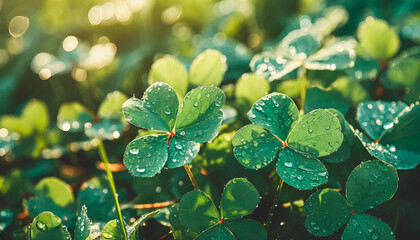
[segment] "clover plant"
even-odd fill
[[[322,47],[320,38],[306,29],[298,29],[289,33],[273,51],[264,52],[258,55],[254,56],[250,64],[252,70],[258,74],[264,76],[271,81],[280,79],[289,73],[301,67],[311,70],[340,70],[345,69],[354,65],[354,58],[355,54],[354,49],[356,43],[354,39],[346,39],[333,41]]]
[[[405,170],[415,168],[420,162],[420,152],[413,142],[418,142],[420,138],[420,134],[418,124],[418,120],[420,117],[420,108],[417,102],[409,106],[402,102],[367,101],[360,104],[357,110],[357,120],[364,134],[357,129],[353,131],[360,140],[365,148],[375,157],[392,165],[400,170]]]
[[[28,234],[29,239],[36,240],[72,240],[71,236],[67,228],[63,223],[61,218],[48,211],[44,211],[34,218],[34,219],[30,226]],[[86,206],[83,206],[77,220],[74,235],[74,240],[99,239],[105,239],[120,240],[124,239],[124,235],[118,220],[112,220],[107,223],[100,232],[95,232],[92,227],[93,225],[87,214],[87,210]],[[138,238],[136,233],[138,228],[147,220],[156,216],[160,211],[153,211],[138,218],[134,223],[127,227],[128,240],[134,240]]]
[[[258,221],[243,219],[241,218],[253,212],[258,205],[260,196],[256,188],[249,182],[245,179],[241,178],[235,178],[228,182],[224,188],[219,210],[214,204],[211,198],[205,193],[199,190],[195,190],[184,195],[181,199],[178,205],[174,205],[171,210],[171,217],[173,222],[181,223],[188,232],[190,230],[200,234],[195,239],[199,240],[203,239],[240,239],[249,240],[253,239],[257,240],[267,239],[267,234],[264,228]]]
[[[340,122],[332,113],[322,109],[313,110],[299,119],[299,112],[292,99],[283,94],[277,93],[272,93],[258,100],[248,112],[248,117],[253,124],[247,125],[237,131],[232,141],[235,155],[238,160],[244,167],[254,169],[259,169],[268,165],[278,157],[277,165],[277,171],[279,175],[285,182],[294,187],[299,189],[306,190],[317,187],[327,182],[328,175],[326,167],[316,158],[327,156],[334,152],[341,146],[343,139]]]
[[[126,101],[123,105],[123,113],[128,122],[138,127],[149,129],[159,132],[159,134],[148,135],[131,141],[127,146],[124,156],[124,163],[131,174],[137,177],[151,177],[158,173],[163,167],[174,168],[180,167],[190,163],[197,154],[200,148],[199,144],[212,140],[217,134],[223,119],[223,114],[221,109],[225,102],[225,95],[219,88],[211,86],[196,88],[187,93],[180,105],[176,94],[172,87],[165,83],[159,82],[151,85],[145,92],[142,99],[138,99],[134,97]]]
[[[354,239],[396,239],[390,228],[383,222],[377,218],[364,213],[363,212],[371,209],[392,198],[396,191],[398,186],[398,177],[396,169],[392,166],[381,161],[375,160],[367,161],[359,165],[353,170],[348,178],[346,185],[346,199],[338,192],[332,189],[328,188],[315,192],[306,200],[304,209],[307,215],[305,222],[305,226],[310,233],[316,236],[329,236],[335,232],[348,222],[341,239],[343,240]]]

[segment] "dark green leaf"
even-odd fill
[[[222,124],[223,118],[223,113],[224,112],[220,111],[218,113],[204,120],[198,122],[176,133],[179,134],[179,137],[187,139],[195,142],[202,143],[209,141],[211,141],[217,134]]]
[[[150,86],[145,92],[141,100],[134,97],[131,98],[124,103],[122,107],[125,118],[132,124],[139,127],[153,130],[170,132],[174,127],[178,109],[178,99],[176,94],[172,87],[165,83],[159,82]]]
[[[195,231],[199,231],[207,228],[217,223],[219,219],[219,214],[217,209],[207,194],[199,190],[195,190],[184,195],[179,202],[180,218],[183,224],[187,227]]]
[[[402,102],[393,102],[371,101],[360,103],[357,109],[357,119],[360,126],[363,130],[370,138],[374,140],[378,140],[390,129],[394,126],[393,121],[399,113],[403,111],[407,105]]]
[[[316,236],[328,236],[332,234],[342,227],[347,221],[351,215],[351,209],[348,207],[347,202],[341,194],[334,190],[328,188],[316,192],[311,195],[305,202],[304,209],[307,215],[305,222],[305,226],[310,233]]]
[[[135,240],[136,238],[136,233],[139,227],[143,225],[146,221],[155,217],[161,212],[160,210],[157,210],[144,214],[139,218],[131,225],[129,227],[125,227],[127,228],[127,233],[129,240]]]
[[[222,90],[216,87],[209,86],[207,87],[198,87],[188,92],[180,106],[178,111],[178,115],[176,121],[176,126],[175,128],[177,132],[184,130],[185,132],[189,131],[188,128],[194,127],[194,126],[212,118],[219,113],[221,109],[225,102],[225,95]],[[195,131],[203,129],[193,128],[190,134],[194,135]],[[217,122],[222,119],[215,118],[213,121]],[[207,140],[208,142],[211,138]],[[209,121],[206,123],[209,124]]]
[[[92,223],[87,214],[87,209],[85,205],[83,205],[78,217],[77,220],[75,231],[75,240],[85,240],[89,237],[90,231],[90,227]]]
[[[378,159],[393,165],[396,169],[401,170],[406,170],[415,168],[420,162],[420,154],[412,151],[403,149],[403,147],[399,148],[396,147],[395,142],[401,141],[399,139],[396,141],[391,141],[394,143],[389,144],[384,145],[371,140],[358,130],[354,130],[356,135],[362,143],[368,152]]]
[[[321,185],[327,182],[328,176],[327,170],[323,164],[317,159],[313,158],[308,155],[305,155],[294,150],[286,147],[280,151],[279,159],[277,163],[277,171],[280,177],[288,184],[298,189],[305,190],[312,189]]]
[[[189,164],[198,153],[200,148],[200,144],[190,141],[186,140],[176,135],[170,140],[169,144],[168,153],[168,161],[167,161],[165,166],[169,168],[175,168],[183,166],[186,164]]]
[[[341,239],[344,240],[394,240],[396,239],[393,232],[391,230],[388,225],[383,222],[377,218],[369,215],[360,213],[355,213],[350,219],[345,229]]]
[[[277,93],[273,93],[264,97],[257,101],[249,111],[248,116],[251,122],[268,130],[275,135],[280,139],[284,141],[287,137],[290,131],[296,123],[296,121],[299,117],[299,112],[295,104],[292,99],[287,96],[283,94]]]
[[[151,177],[158,173],[165,165],[168,159],[168,135],[149,135],[134,140],[127,145],[124,155],[124,163],[127,168],[132,175],[138,177]]]
[[[249,219],[244,220],[240,220],[226,221],[226,226],[235,237],[238,240],[266,240],[267,238],[267,233],[264,227],[259,222],[252,220],[247,220]]]
[[[343,143],[337,151],[327,156],[321,157],[320,160],[331,163],[340,163],[345,161],[348,160],[351,154],[351,150],[347,144]]]
[[[316,87],[307,89],[307,90],[304,108],[305,108],[305,112],[309,112],[316,109],[321,108],[323,109],[332,108],[337,110],[343,114],[347,114],[349,107],[347,103],[340,93],[336,91],[332,90],[327,90]]]
[[[206,230],[196,237],[195,240],[206,240],[210,239],[219,240],[238,240],[232,234],[226,227],[225,224],[218,224]]]
[[[365,162],[359,165],[353,170],[348,179],[346,185],[346,196],[350,205],[355,211],[362,212],[370,209],[392,198],[396,191],[398,186],[398,177],[396,169],[392,166],[382,161],[375,160]]]
[[[250,124],[243,127],[236,132],[233,138],[232,143],[234,147],[234,154],[237,159],[243,166],[247,168],[258,169],[266,166],[272,162],[275,158],[281,146],[281,142],[270,133],[263,128],[254,124]]]
[[[171,225],[171,228],[173,232],[174,239],[179,240],[190,240],[194,239],[197,234],[196,232],[190,230],[183,225],[180,218],[179,208],[179,204],[174,204],[171,208],[170,210],[169,221]]]
[[[233,219],[240,218],[244,216],[249,215],[258,205],[260,196],[257,190],[250,182],[243,178],[235,178],[227,183],[224,189],[221,201],[220,208],[220,214],[222,219]]]
[[[89,217],[95,222],[100,222],[105,223],[113,219],[117,218],[117,215],[114,209],[115,208],[113,200],[112,192],[106,188],[99,187],[92,184],[84,184],[80,190],[78,194],[77,201],[77,206],[78,212],[81,212],[84,205],[89,209]],[[123,199],[120,191],[119,200],[122,201]]]

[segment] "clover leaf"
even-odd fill
[[[128,122],[136,126],[161,132],[164,134],[149,135],[136,139],[129,143],[125,151],[124,158],[124,162],[131,174],[137,177],[152,177],[157,173],[165,166],[169,168],[174,168],[189,164],[199,151],[200,144],[211,140],[215,137],[222,123],[223,115],[221,109],[225,101],[225,95],[219,88],[212,86],[196,88],[187,93],[181,104],[178,106],[178,99],[174,90],[167,84],[159,82],[152,85],[146,90],[141,100],[134,97],[126,101],[123,105],[123,113]]]
[[[364,21],[360,23],[357,32],[357,37],[361,45],[366,52],[374,58],[378,60],[384,60],[390,58],[396,54],[400,47],[400,40],[397,33],[395,29],[391,28],[385,20],[378,19],[371,17],[367,17]]]
[[[282,78],[296,69],[300,67],[313,70],[340,70],[345,69],[354,65],[354,60],[355,54],[353,49],[357,42],[351,38],[337,40],[329,43],[322,47],[319,38],[307,29],[302,28],[291,32],[287,35],[273,51],[267,51],[254,56],[250,64],[252,70],[258,75],[264,76],[270,81],[277,80]]]
[[[149,74],[149,78],[148,81],[151,85],[157,82],[163,82],[168,84],[173,87],[180,100],[185,95],[188,89],[189,85],[198,86],[203,86],[218,85],[222,82],[224,74],[227,70],[226,57],[217,50],[209,49],[199,54],[193,61],[188,72],[185,66],[173,56],[167,55],[159,59],[153,64]]]
[[[87,214],[87,209],[85,205],[83,205],[80,213],[77,219],[75,231],[75,240],[85,240],[89,237],[90,233],[90,227],[92,223]]]
[[[30,216],[34,217],[43,212],[44,211],[50,211],[59,217],[65,219],[64,223],[68,226],[74,226],[76,216],[73,211],[75,207],[75,201],[71,187],[65,182],[57,178],[53,177],[47,177],[40,180],[37,184],[34,189],[34,197],[28,200],[27,205],[28,211]]]
[[[381,78],[381,79],[387,88],[394,89],[404,87],[411,88],[420,82],[420,47],[417,46],[409,49],[403,52],[397,57],[391,60],[388,67],[384,73],[385,77]]]
[[[45,211],[40,213],[37,217],[35,217],[28,232],[29,239],[40,240],[71,240],[71,237],[65,225],[63,225],[61,218],[48,211]],[[82,240],[94,238],[104,240],[124,240],[124,238],[121,226],[117,220],[112,220],[107,223],[106,224],[100,233],[100,238],[96,238],[94,233],[91,234],[90,226],[92,225],[92,222],[87,215],[87,210],[86,206],[83,206],[77,221],[74,237],[75,240]],[[127,227],[128,240],[133,240],[137,239],[136,233],[139,227],[143,225],[145,221],[154,217],[160,213],[160,210],[156,210],[143,215]]]
[[[350,158],[351,152],[351,147],[355,142],[355,137],[353,131],[352,131],[350,126],[347,122],[343,114],[337,110],[335,109],[326,109],[330,112],[336,116],[340,123],[343,135],[343,142],[342,144],[337,151],[327,156],[321,157],[320,160],[331,163],[340,163],[345,161]]]
[[[354,132],[359,139],[370,154],[374,156],[378,159],[386,162],[401,170],[414,169],[420,162],[420,151],[413,143],[420,141],[420,129],[418,125],[420,118],[420,107],[418,103],[408,106],[402,102],[395,102],[367,101],[359,105],[357,111],[357,120],[364,133],[356,129]]]
[[[84,132],[84,134],[90,138],[98,138],[108,140],[112,140],[120,138],[126,123],[121,114],[121,106],[127,99],[126,95],[118,91],[114,91],[107,94],[106,98],[100,104],[97,116],[91,111],[79,103],[75,102],[65,103],[60,106],[57,118],[57,125],[62,131],[74,133],[79,133]]]
[[[179,219],[184,226],[193,231],[202,231],[195,239],[199,240],[203,239],[231,239],[258,240],[267,239],[267,234],[263,226],[257,221],[240,219],[249,214],[258,206],[260,196],[255,187],[245,179],[241,178],[236,178],[227,183],[223,193],[220,205],[220,213],[208,195],[200,190],[195,190],[184,195],[181,199],[179,205]]]
[[[347,222],[348,222],[341,239],[343,240],[356,239],[395,239],[394,235],[388,226],[380,220],[372,216],[361,213],[377,206],[393,197],[398,187],[398,177],[396,169],[391,165],[378,160],[371,160],[363,163],[357,166],[352,172],[348,178],[346,185],[346,196],[347,200],[339,193],[332,189],[327,188],[314,193],[306,200],[304,209],[307,215],[305,225],[308,231],[315,236],[328,236],[337,231]]]
[[[308,113],[299,119],[299,112],[293,100],[283,94],[277,93],[272,93],[262,98],[255,103],[248,113],[249,118],[253,124],[248,125],[238,130],[234,136],[232,142],[234,149],[234,153],[237,159],[244,167],[254,169],[259,169],[268,165],[278,156],[277,169],[278,174],[285,182],[294,187],[299,189],[306,190],[314,188],[323,184],[327,181],[328,176],[326,167],[316,158],[329,155],[334,152],[341,146],[343,139],[340,122],[332,113],[322,109],[317,109]]]
[[[42,212],[36,217],[34,219],[28,232],[29,236],[29,239],[36,240],[64,240],[71,239],[70,235],[66,227],[62,225],[62,220],[57,216],[50,212]]]

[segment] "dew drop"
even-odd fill
[[[292,162],[284,162],[284,166],[289,167],[289,168],[293,166]]]
[[[45,223],[39,221],[36,223],[36,227],[41,231],[46,231],[47,229],[47,227]]]
[[[102,233],[102,237],[103,237],[107,239],[111,239],[113,236],[113,235],[109,233],[104,232]]]
[[[135,155],[139,153],[139,148],[137,147],[132,147],[132,149],[131,147],[129,151],[130,153]]]
[[[145,169],[143,168],[136,168],[136,172],[140,173],[144,173],[145,171]]]

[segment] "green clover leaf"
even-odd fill
[[[361,45],[367,53],[376,59],[380,60],[384,60],[392,57],[396,54],[400,47],[400,40],[397,33],[395,29],[391,28],[385,20],[378,19],[371,17],[367,17],[364,21],[360,23],[357,32],[357,37]]]
[[[50,212],[42,212],[36,217],[34,219],[31,225],[30,231],[28,232],[29,236],[29,239],[38,240],[64,240],[71,239],[70,235],[66,227],[62,225],[62,220],[57,216]]]
[[[396,169],[391,165],[378,160],[373,160],[362,163],[355,168],[348,178],[346,185],[346,196],[347,200],[339,193],[332,189],[327,188],[314,193],[306,200],[304,209],[307,215],[305,225],[308,231],[315,236],[328,236],[339,230],[346,222],[348,222],[341,239],[344,240],[355,239],[355,235],[359,239],[395,239],[395,237],[387,225],[377,218],[362,213],[392,198],[396,191],[398,186],[398,177]]]
[[[196,190],[185,194],[181,199],[179,205],[179,218],[182,224],[188,229],[202,232],[194,239],[235,239],[254,240],[267,239],[267,234],[263,226],[258,222],[251,220],[245,220],[241,218],[251,213],[257,206],[259,202],[259,193],[253,185],[245,179],[241,178],[237,178],[228,182],[223,192],[222,199],[220,205],[220,214],[216,207],[208,195],[202,191]],[[176,210],[174,213],[177,214]]]
[[[365,214],[359,213],[355,213],[349,220],[349,222],[346,227],[342,236],[342,240],[360,239],[373,240],[394,240],[396,239],[394,234],[388,225],[379,219],[375,217]]]
[[[94,116],[89,110],[79,103],[75,102],[71,102],[69,103],[65,103],[61,105],[58,111],[57,120],[57,124],[58,128],[62,130],[62,131],[74,133],[83,132],[85,124],[89,122],[93,122]]]
[[[34,189],[34,197],[28,200],[27,205],[29,214],[34,217],[38,215],[44,211],[50,211],[59,217],[65,220],[64,222],[66,226],[74,226],[76,216],[73,211],[75,207],[75,201],[71,187],[66,183],[58,178],[52,177],[48,177],[41,179],[37,184]]]
[[[420,162],[420,150],[412,143],[420,141],[420,130],[418,123],[420,116],[420,109],[418,102],[409,106],[402,102],[383,102],[379,101],[373,102],[369,101],[360,104],[357,111],[357,119],[360,126],[367,136],[358,130],[353,130],[356,135],[370,154],[381,160],[391,164],[399,170],[414,169]]]
[[[222,123],[223,115],[221,109],[225,101],[225,95],[219,88],[211,86],[196,88],[187,93],[181,104],[178,107],[178,99],[174,90],[167,84],[159,82],[152,85],[146,90],[142,99],[132,98],[126,101],[123,105],[123,113],[128,122],[136,126],[166,133],[167,135],[161,134],[145,136],[134,140],[127,145],[124,156],[124,163],[132,175],[139,177],[152,177],[157,173],[165,166],[169,168],[175,168],[190,163],[197,154],[199,150],[199,144],[205,142],[212,140],[216,135]]]
[[[409,49],[403,52],[397,57],[391,60],[388,67],[384,73],[385,77],[381,78],[386,87],[392,89],[397,89],[402,87],[406,87],[411,88],[418,84],[420,79],[420,47],[417,46]]]
[[[282,40],[275,50],[265,52],[255,55],[251,61],[250,66],[255,73],[264,77],[271,81],[282,79],[293,71],[300,67],[313,70],[343,70],[354,65],[355,53],[353,49],[357,43],[353,38],[341,39],[328,43],[321,48],[321,42],[317,36],[307,29],[299,29],[291,32]]]
[[[268,165],[278,156],[277,171],[279,175],[285,182],[294,187],[300,189],[308,190],[324,184],[327,180],[328,176],[326,168],[317,158],[329,155],[334,152],[341,146],[343,139],[340,121],[333,114],[326,110],[318,109],[310,112],[299,119],[299,112],[296,106],[292,100],[284,94],[277,93],[273,93],[264,97],[257,101],[248,113],[249,118],[253,124],[248,125],[238,130],[234,136],[232,142],[234,149],[234,153],[238,161],[246,168],[259,169]]]
[[[340,123],[342,129],[343,137],[343,142],[342,144],[337,151],[327,156],[321,157],[320,160],[331,163],[340,163],[345,161],[348,160],[351,154],[351,146],[353,145],[355,141],[355,137],[353,131],[352,131],[350,126],[346,120],[343,114],[335,109],[328,109],[328,111],[332,113],[336,116]]]
[[[150,71],[148,81],[151,85],[158,82],[168,83],[174,89],[180,100],[187,92],[189,85],[196,86],[212,86],[210,85],[218,86],[222,81],[227,68],[226,57],[217,50],[209,49],[199,54],[193,61],[188,72],[185,66],[173,56],[167,55],[154,62]]]
[[[87,209],[85,205],[83,205],[79,215],[76,223],[75,234],[75,240],[85,240],[89,237],[90,233],[90,231],[89,227],[91,226],[92,222],[89,218],[87,214]]]

